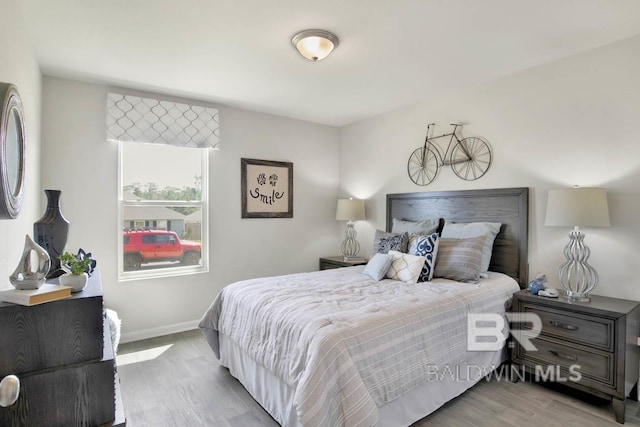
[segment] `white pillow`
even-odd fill
[[[478,222],[472,223],[445,223],[444,227],[441,234],[441,238],[462,239],[467,239],[481,236],[485,236],[482,252],[482,257],[480,267],[480,273],[487,273],[492,255],[493,244],[502,224],[500,223]]]
[[[389,254],[393,256],[393,260],[386,275],[387,278],[395,280],[399,280],[408,283],[416,284],[426,260],[424,256],[417,256],[395,251],[389,251]]]
[[[393,256],[389,254],[376,253],[369,261],[366,266],[362,273],[377,281],[382,280],[385,276],[390,267],[393,260]]]

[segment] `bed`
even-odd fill
[[[442,278],[414,285],[387,279],[375,281],[362,274],[363,266],[242,281],[225,287],[202,318],[200,327],[216,356],[275,420],[284,426],[407,426],[424,417],[469,388],[502,363],[505,351],[467,351],[467,313],[504,313],[510,306],[511,295],[527,283],[528,188],[503,189],[391,194],[387,196],[387,231],[391,231],[393,217],[415,222],[427,218],[441,218],[449,222],[498,222],[502,224],[495,239],[488,275],[477,284],[461,283]]]

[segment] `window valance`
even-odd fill
[[[219,109],[162,100],[115,93],[108,93],[107,100],[107,139],[111,141],[126,141],[163,144],[177,146],[218,149],[219,145]]]

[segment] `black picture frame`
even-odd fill
[[[293,163],[288,162],[241,158],[241,200],[242,218],[293,218]]]

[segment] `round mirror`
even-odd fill
[[[25,131],[22,104],[16,87],[6,83],[0,83],[0,100],[2,104],[0,110],[0,218],[16,218],[21,210],[24,189],[25,161]]]
[[[19,112],[13,107],[10,112],[6,141],[7,165],[7,178],[9,191],[15,196],[18,195],[20,189],[21,169],[22,145],[21,143],[22,139]]]

